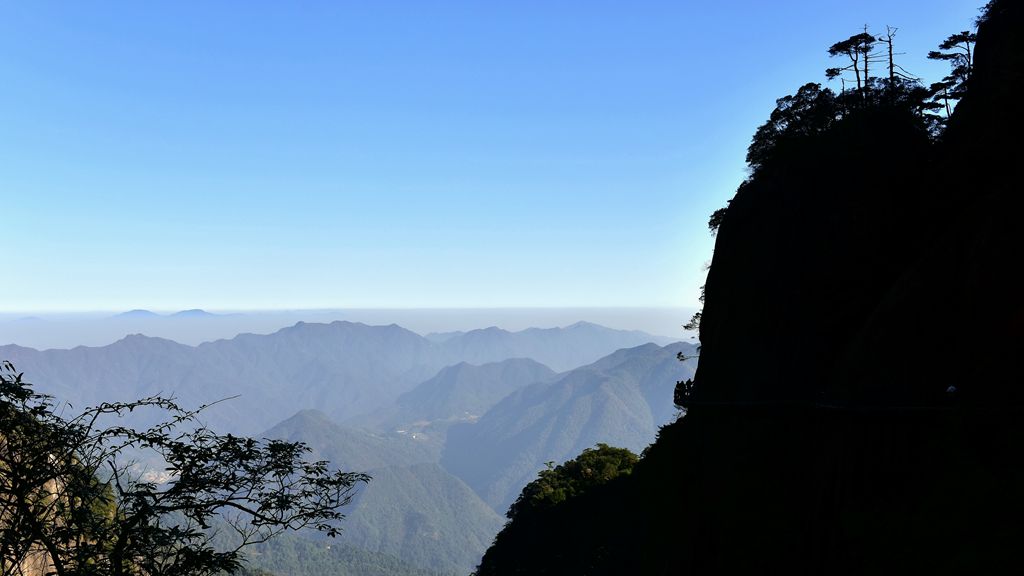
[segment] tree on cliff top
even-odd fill
[[[50,396],[36,393],[7,362],[0,366],[0,567],[5,574],[205,576],[239,569],[243,546],[266,540],[283,531],[312,527],[334,536],[339,530],[340,508],[350,502],[357,485],[370,479],[365,474],[330,471],[326,462],[306,460],[309,450],[305,444],[217,435],[197,422],[198,411],[185,411],[168,398],[152,397],[133,402],[100,404],[69,418]],[[138,410],[160,410],[167,416],[164,422],[142,431],[108,422]],[[149,454],[167,465],[161,473],[147,472],[127,459],[129,454]],[[212,543],[214,520],[239,543],[220,551]]]
[[[574,459],[557,466],[548,462],[548,468],[539,472],[537,479],[528,484],[507,512],[507,517],[511,520],[522,514],[549,508],[572,497],[585,492],[592,487],[605,483],[621,475],[628,475],[638,460],[638,456],[628,449],[613,447],[600,443],[594,448],[584,449],[581,454]]]
[[[944,106],[947,117],[953,112],[951,102],[956,103],[966,92],[966,88],[973,69],[973,48],[977,38],[976,33],[969,31],[963,31],[948,37],[939,47],[939,50],[928,52],[928,59],[947,61],[951,68],[950,73],[940,81],[932,84],[933,99]]]
[[[839,77],[845,72],[851,71],[855,74],[856,87],[858,92],[870,86],[869,65],[873,59],[878,56],[872,51],[878,39],[868,33],[866,27],[864,32],[852,36],[831,46],[828,50],[830,56],[845,56],[849,59],[850,63],[842,67],[830,68],[826,70],[826,76],[830,79]]]

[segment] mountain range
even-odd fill
[[[193,407],[229,398],[204,412],[207,423],[223,431],[250,434],[264,430],[299,410],[318,406],[334,419],[343,420],[378,410],[450,364],[466,361],[481,363],[528,357],[560,371],[593,361],[617,349],[652,342],[667,343],[665,339],[638,332],[614,330],[582,322],[565,328],[539,329],[510,332],[494,328],[456,334],[442,342],[435,342],[396,325],[376,326],[338,321],[329,324],[299,323],[268,335],[246,334],[193,346],[135,334],[106,346],[39,351],[14,345],[0,346],[0,357],[11,361],[31,378],[38,389],[78,405],[90,405],[113,398],[126,399],[158,394],[172,395],[184,406]]]
[[[639,332],[614,330],[583,322],[563,328],[508,331],[492,328],[424,337],[396,325],[376,326],[338,321],[329,324],[299,323],[269,335],[242,334],[233,338],[193,346],[135,334],[107,346],[40,351],[16,346],[0,346],[0,357],[12,361],[38,389],[78,406],[155,394],[173,395],[183,406],[191,407],[238,395],[204,410],[201,417],[216,430],[306,442],[316,457],[342,469],[370,473],[372,481],[362,488],[346,513],[341,544],[351,551],[346,558],[454,575],[472,570],[502,525],[504,510],[522,487],[549,461],[562,461],[599,442],[642,450],[674,415],[671,392],[677,380],[692,377],[694,360],[679,363],[676,353],[694,354],[695,346],[682,343],[659,345],[664,340]],[[278,555],[313,554],[325,562],[330,555],[315,535],[301,535],[277,547],[264,547],[252,556],[252,566],[294,573],[297,564]]]
[[[694,345],[677,343],[662,347],[652,344],[619,350],[586,366],[559,375],[528,359],[514,359],[479,366],[463,363],[448,367],[397,399],[372,430],[334,422],[320,411],[304,410],[263,435],[308,443],[316,456],[352,469],[368,471],[374,478],[357,499],[346,520],[344,541],[361,549],[397,558],[412,565],[447,573],[465,573],[472,569],[502,523],[500,515],[523,486],[549,461],[560,461],[600,442],[627,447],[639,452],[654,439],[659,427],[673,420],[672,393],[676,381],[693,375],[695,360],[679,363],[677,353],[694,354]]]

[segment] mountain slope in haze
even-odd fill
[[[438,420],[467,416],[479,416],[510,393],[527,385],[547,380],[556,374],[546,366],[528,358],[516,358],[477,366],[464,362],[444,368],[437,375],[400,396],[396,402],[407,418],[421,420]]]
[[[635,331],[616,330],[595,324],[581,321],[563,328],[531,328],[516,332],[511,332],[494,327],[461,333],[450,333],[433,336],[452,356],[473,364],[482,364],[510,358],[530,358],[558,372],[565,371],[588,364],[617,349],[632,347],[651,342],[663,345],[670,343],[672,339]]]
[[[450,428],[441,464],[461,478],[497,511],[504,511],[523,487],[550,461],[561,462],[600,442],[641,452],[655,437],[658,428],[673,418],[672,396],[676,381],[693,377],[694,361],[678,362],[677,354],[695,355],[695,346],[683,342],[662,347],[652,344],[618,351],[592,364],[561,375],[554,382],[534,384],[516,391],[494,406],[475,423],[458,424]]]
[[[436,464],[419,464],[411,466],[394,466],[369,471],[373,479],[357,498],[345,524],[345,540],[351,545],[374,552],[397,557],[410,564],[434,570],[465,574],[474,568],[502,525],[504,520],[468,486]]]
[[[311,574],[318,576],[453,576],[450,572],[441,572],[419,568],[394,556],[369,551],[345,543],[346,539],[344,529],[342,535],[332,540],[312,539],[299,534],[287,533],[281,534],[267,542],[253,545],[245,549],[245,563],[243,569],[236,573],[240,576],[307,576]]]
[[[435,452],[407,435],[383,435],[347,428],[329,420],[323,413],[307,409],[265,432],[266,437],[305,442],[313,449],[315,457],[329,460],[344,469],[368,472],[372,477],[371,483],[362,488],[346,514],[342,542],[360,549],[401,559],[408,564],[431,570],[450,573],[467,573],[472,569],[502,524],[501,518],[466,485],[431,460]]]
[[[312,455],[315,459],[329,460],[334,467],[346,470],[365,471],[396,465],[407,466],[422,463],[436,462],[435,454],[422,443],[406,435],[394,434],[381,434],[342,425],[332,420],[324,412],[308,409],[299,412],[262,433],[262,437],[304,442],[313,450]]]
[[[531,350],[563,367],[580,358],[598,357],[644,336],[633,332],[617,331],[590,325],[576,325],[565,329],[529,330],[513,333],[497,331],[495,340],[470,332],[439,345],[396,325],[376,326],[339,321],[328,324],[299,323],[269,335],[242,334],[231,339],[186,346],[168,340],[132,335],[105,347],[39,351],[11,345],[0,347],[0,358],[12,361],[39,389],[80,406],[163,393],[175,396],[182,405],[192,407],[231,397],[238,397],[210,408],[203,416],[214,428],[239,433],[255,433],[302,409],[317,407],[333,418],[344,419],[371,412],[391,402],[448,365],[464,361],[484,362],[526,357]]]
[[[371,428],[384,432],[398,432],[409,435],[435,448],[438,460],[446,438],[448,428],[456,423],[475,420],[508,394],[531,384],[550,380],[557,375],[546,366],[529,359],[511,359],[479,366],[463,362],[442,369],[438,374],[402,395],[391,405],[364,417],[354,419],[346,422],[354,426]]]

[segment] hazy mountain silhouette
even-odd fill
[[[443,368],[438,374],[398,397],[394,403],[373,413],[350,421],[353,425],[412,435],[418,440],[435,448],[438,458],[446,440],[448,428],[456,423],[475,420],[503,398],[514,391],[531,384],[550,380],[557,375],[547,367],[530,359],[511,359],[479,366],[464,362]]]
[[[462,361],[487,362],[526,357],[529,351],[563,366],[581,358],[590,361],[645,337],[640,333],[610,330],[592,325],[511,333],[499,330],[469,332],[446,343],[437,344],[396,325],[376,326],[339,321],[328,324],[300,323],[268,335],[243,334],[230,339],[189,346],[162,339],[133,334],[107,346],[39,351],[12,345],[0,347],[0,357],[11,360],[42,390],[78,405],[93,404],[113,398],[134,398],[157,393],[172,394],[185,406],[195,406],[234,396],[239,397],[213,406],[205,415],[210,424],[226,431],[254,433],[299,410],[316,406],[335,419],[346,419],[384,407],[445,367]]]
[[[148,319],[161,317],[161,315],[145,309],[135,309],[124,312],[112,316],[113,319]]]
[[[313,450],[314,458],[327,460],[340,469],[363,471],[397,465],[409,465],[435,462],[436,458],[424,444],[406,435],[377,433],[345,426],[332,420],[322,411],[306,408],[262,433],[264,437],[306,442]]]
[[[663,345],[670,343],[673,339],[652,335],[638,331],[615,330],[587,322],[579,322],[563,328],[531,328],[516,332],[510,332],[496,327],[442,335],[433,335],[434,341],[445,349],[450,356],[474,364],[482,364],[512,358],[530,358],[558,372],[572,369],[592,362],[614,350],[652,342]]]
[[[217,314],[214,314],[201,309],[189,309],[176,312],[168,316],[171,318],[208,318],[218,316]]]
[[[411,421],[420,420],[430,421],[457,418],[477,418],[507,395],[527,385],[547,380],[556,374],[546,366],[528,358],[517,358],[478,366],[464,362],[444,368],[435,376],[400,396],[395,403],[403,410],[403,415]]]
[[[183,405],[195,406],[234,396],[238,397],[212,407],[204,416],[213,426],[226,431],[254,433],[303,408],[323,407],[335,416],[347,416],[377,407],[431,375],[445,363],[426,341],[417,335],[397,327],[372,327],[341,322],[328,325],[297,325],[267,336],[245,335],[192,347],[161,339],[132,335],[105,347],[38,351],[6,347],[0,348],[0,354],[31,375],[38,388],[78,404],[92,404],[112,398],[132,398],[158,393],[173,394]]]

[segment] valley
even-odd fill
[[[615,330],[583,321],[558,328],[531,328],[514,332],[495,327],[422,336],[399,326],[336,321],[329,323],[300,322],[267,335],[246,334],[193,346],[135,333],[106,346],[39,350],[14,345],[0,346],[0,356],[11,361],[42,391],[77,406],[157,394],[171,395],[186,407],[213,404],[200,414],[204,423],[219,431],[307,443],[315,458],[328,460],[339,469],[369,473],[373,478],[347,509],[342,537],[331,541],[309,532],[252,549],[250,564],[282,576],[306,573],[296,555],[347,553],[337,573],[368,563],[392,566],[392,573],[468,574],[504,523],[504,513],[519,492],[549,462],[561,462],[600,442],[640,452],[655,438],[659,427],[673,421],[672,394],[676,381],[693,377],[696,359],[679,362],[676,355],[696,356],[696,346],[636,331]],[[137,425],[152,424],[143,413],[129,420]]]

